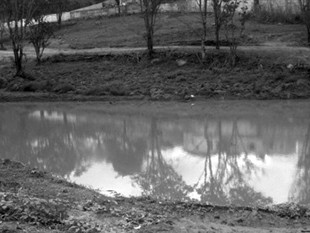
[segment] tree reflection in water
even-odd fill
[[[151,119],[150,136],[150,153],[148,157],[145,171],[139,174],[134,177],[135,182],[141,187],[143,191],[143,195],[151,196],[155,198],[162,198],[168,200],[187,200],[190,198],[186,195],[193,189],[182,180],[182,176],[176,172],[172,166],[167,163],[163,157],[161,150],[161,146],[162,132],[158,128],[157,121],[156,117]]]
[[[290,201],[308,205],[310,202],[310,123],[308,123],[308,126],[303,143],[297,166],[297,170],[294,184],[290,192],[290,198],[289,196]]]
[[[111,164],[115,172],[120,176],[131,177],[133,182],[143,189],[144,195],[150,195],[157,198],[180,200],[186,200],[194,196],[205,202],[224,205],[231,203],[239,205],[258,204],[269,204],[272,200],[255,191],[249,184],[249,180],[254,178],[262,173],[256,162],[266,154],[270,154],[269,159],[275,154],[290,156],[295,153],[292,149],[304,134],[304,124],[287,126],[287,121],[277,123],[275,126],[270,127],[273,122],[258,121],[251,119],[241,120],[229,118],[200,120],[184,118],[180,121],[168,118],[142,117],[112,114],[85,113],[81,114],[62,111],[36,111],[36,117],[30,117],[33,111],[23,108],[7,112],[4,107],[0,116],[0,140],[1,158],[9,158],[27,163],[31,166],[49,170],[63,177],[74,175],[78,177],[89,171],[91,166],[97,163]],[[307,204],[310,200],[310,145],[310,125],[309,125],[299,159],[295,185],[291,191],[291,200]],[[203,161],[198,165],[201,173],[190,179],[184,175],[189,170],[176,170],[176,160],[168,161],[171,151],[176,147],[183,153],[179,158],[194,162]],[[193,152],[191,147],[197,144],[197,139],[201,146]],[[266,149],[266,144],[272,141],[275,145]],[[253,154],[250,150],[256,147],[260,149]],[[250,133],[244,133],[245,127]],[[51,119],[55,115],[57,119]]]
[[[80,146],[83,141],[84,137],[87,132],[86,127],[83,134],[79,136],[77,132],[75,132],[76,126],[74,122],[69,122],[67,118],[67,113],[63,112],[57,112],[58,120],[51,120],[47,117],[55,112],[41,111],[35,111],[40,114],[38,118],[29,117],[30,112],[26,111],[9,113],[3,117],[5,124],[0,128],[3,132],[0,136],[1,157],[23,162],[30,165],[32,167],[36,167],[43,170],[47,169],[57,175],[65,177],[78,168],[77,173],[87,169],[87,158],[83,153],[82,147]]]
[[[208,123],[205,124],[204,132],[207,148],[204,169],[202,177],[203,177],[203,183],[199,180],[194,187],[199,195],[202,202],[208,202],[213,204],[224,205],[230,204],[232,203],[238,205],[263,205],[272,203],[272,199],[264,197],[261,193],[254,191],[254,189],[248,185],[247,180],[250,175],[256,172],[257,168],[248,157],[242,138],[239,133],[237,120],[233,121],[231,136],[230,138],[225,137],[222,134],[222,123],[219,119],[217,132],[218,134],[218,146],[217,161],[215,161],[215,157],[211,152],[213,146],[212,142],[214,139],[209,136],[208,129]],[[243,161],[239,161],[242,153],[244,153]]]
[[[147,145],[146,141],[142,138],[134,138],[130,139],[127,134],[127,128],[126,119],[123,122],[123,128],[122,135],[112,134],[107,138],[104,141],[108,152],[107,161],[112,163],[114,170],[118,172],[119,175],[125,176],[129,175],[133,175],[141,171],[143,161],[143,157],[145,156],[147,149]]]

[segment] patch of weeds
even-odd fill
[[[166,76],[167,79],[176,79],[177,77],[182,75],[184,73],[181,71],[176,70],[178,71],[172,71],[167,73]]]
[[[29,92],[36,92],[49,91],[51,88],[51,86],[48,81],[35,81],[27,83],[21,87],[22,91]]]
[[[67,56],[62,53],[48,57],[44,59],[42,59],[41,63],[47,63],[45,62],[56,63],[63,62],[65,59],[66,57]]]
[[[113,82],[109,84],[108,84],[98,87],[92,88],[85,93],[88,95],[95,95],[93,96],[108,95],[121,96],[128,95],[129,93],[129,91],[122,83],[118,82]]]
[[[0,78],[0,89],[2,89],[6,87],[8,83],[6,79],[1,77]]]
[[[0,180],[0,191],[7,191],[9,190],[13,191],[17,191],[21,186],[19,183],[11,181],[6,181]]]
[[[53,89],[53,93],[54,92],[61,94],[67,93],[75,90],[74,86],[70,85],[72,84],[65,83],[60,84],[56,85]]]
[[[23,90],[25,83],[23,79],[21,78],[15,78],[11,80],[10,80],[6,86],[6,91],[16,92],[19,91],[23,91]]]
[[[96,88],[91,88],[85,92],[86,95],[97,96],[103,96],[108,94],[106,87],[94,87]]]
[[[58,199],[46,200],[44,199],[34,198],[19,194],[7,193],[0,193],[0,217],[5,221],[14,221],[18,220],[23,222],[35,224],[35,225],[54,226],[59,224],[63,224],[63,220],[68,217],[67,212],[67,204],[62,201]]]

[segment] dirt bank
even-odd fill
[[[190,202],[171,202],[163,200],[155,200],[149,197],[138,198],[106,197],[94,191],[68,182],[36,169],[29,168],[20,163],[7,160],[0,160],[0,232],[110,232],[310,232],[310,208],[293,204],[284,204],[275,206],[251,208],[247,207],[219,206]]]
[[[196,52],[185,52],[165,50],[157,53],[154,59],[149,61],[142,52],[130,52],[119,54],[70,54],[66,55],[60,54],[47,57],[39,67],[30,61],[27,65],[27,76],[23,78],[15,77],[13,68],[8,65],[1,68],[0,79],[0,87],[3,91],[0,95],[2,101],[17,100],[21,96],[36,100],[46,99],[53,100],[96,100],[131,99],[168,100],[211,99],[286,99],[309,98],[310,92],[309,66],[296,57],[296,63],[291,63],[294,59],[289,55],[285,57],[283,51],[281,53],[284,57],[280,57],[278,52],[265,50],[240,52],[237,67],[230,67],[227,51],[219,51],[210,50],[206,59],[203,63]]]

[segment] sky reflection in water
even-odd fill
[[[94,111],[77,111],[56,107],[45,109],[42,105],[29,107],[14,105],[9,107],[1,106],[0,133],[0,157],[21,161],[41,169],[45,169],[68,179],[101,190],[104,194],[108,190],[113,190],[125,196],[149,195],[158,198],[177,200],[185,200],[194,199],[215,204],[255,205],[293,201],[305,204],[310,202],[310,173],[310,121],[305,117],[295,118],[261,116],[207,117],[202,116],[178,118],[117,114],[105,114]]]

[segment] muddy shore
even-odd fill
[[[20,163],[7,160],[0,160],[0,232],[135,232],[310,232],[310,207],[290,203],[271,206],[252,207],[218,206],[194,202],[174,202],[163,200],[155,200],[149,197],[134,198],[114,197],[106,197],[93,190],[71,183],[34,168],[30,168]]]

